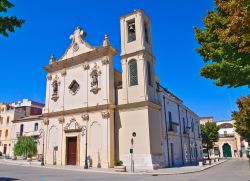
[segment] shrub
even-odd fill
[[[115,160],[115,166],[122,166],[123,164],[124,163],[120,160]]]

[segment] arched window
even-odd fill
[[[23,132],[24,126],[22,123],[20,126],[20,136],[23,136]]]
[[[130,86],[137,85],[138,85],[138,81],[137,68],[137,63],[135,59],[131,59],[133,60],[130,60],[128,64],[129,70],[129,84]]]
[[[38,129],[38,123],[35,123],[34,127],[34,131],[37,131]]]

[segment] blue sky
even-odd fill
[[[196,53],[195,48],[199,46],[194,37],[194,26],[203,27],[202,20],[208,10],[213,8],[213,0],[207,0],[200,1],[194,0],[185,1],[149,0],[93,0],[89,1],[77,0],[65,1],[67,0],[38,0],[34,1],[28,0],[19,1],[15,0],[10,0],[16,7],[10,10],[8,14],[14,14],[25,19],[26,22],[21,29],[17,29],[16,33],[10,34],[9,38],[0,37],[0,55],[1,66],[0,73],[1,77],[0,90],[0,101],[11,102],[26,98],[38,101],[44,102],[45,98],[45,93],[46,73],[42,67],[48,64],[50,55],[54,53],[57,58],[61,56],[70,43],[69,37],[77,25],[80,26],[88,33],[86,39],[91,45],[96,46],[101,45],[105,33],[109,34],[112,46],[120,51],[120,30],[119,17],[136,9],[144,9],[151,18],[152,23],[153,43],[154,54],[156,58],[156,74],[161,79],[161,84],[167,88],[183,100],[186,105],[200,116],[214,116],[216,120],[225,119],[230,119],[231,115],[231,111],[236,109],[235,101],[237,97],[249,94],[249,89],[245,87],[234,89],[228,89],[224,87],[216,87],[211,81],[199,76],[199,70],[204,64],[201,57]],[[119,54],[115,58],[115,68],[120,69],[120,65]]]

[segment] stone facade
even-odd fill
[[[56,60],[53,54],[50,59],[50,65],[43,67],[47,72],[46,106],[43,113],[45,136],[45,163],[61,165],[84,165],[86,148],[89,165],[95,167],[114,167],[114,160],[121,160],[128,168],[131,164],[131,153],[133,153],[134,164],[137,169],[153,169],[161,167],[180,165],[197,161],[202,158],[199,122],[198,116],[185,106],[182,101],[161,86],[155,74],[154,66],[155,60],[152,49],[151,23],[149,18],[141,9],[120,18],[121,32],[121,55],[122,73],[114,70],[114,56],[119,52],[111,46],[107,35],[105,35],[101,46],[93,47],[85,41],[86,32],[78,26],[70,37],[71,43],[61,58]],[[173,122],[175,121],[176,132],[167,127],[168,118],[165,116],[167,111],[174,115]],[[170,145],[172,145],[172,157],[171,165],[169,159]],[[189,132],[191,124],[193,129]],[[162,96],[165,100],[164,104]]]

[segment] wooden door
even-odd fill
[[[4,149],[3,154],[6,154],[7,152],[7,144],[4,144]]]
[[[77,155],[77,137],[67,137],[67,165],[76,165]]]

